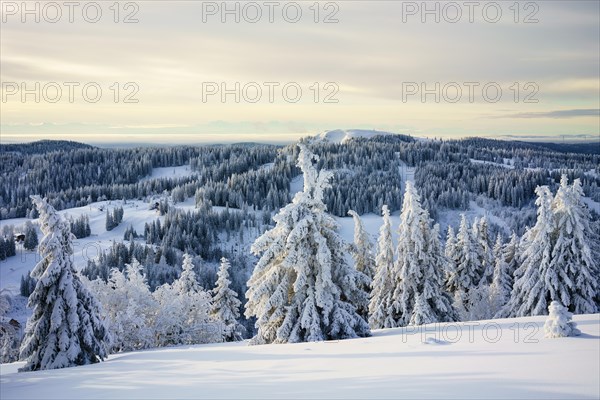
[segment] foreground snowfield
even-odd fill
[[[582,335],[574,338],[546,339],[542,336],[545,317],[534,317],[449,324],[436,324],[413,328],[403,328],[375,331],[373,337],[344,341],[254,346],[238,343],[189,346],[112,355],[106,362],[89,366],[42,372],[16,373],[21,363],[0,365],[0,399],[42,399],[221,398],[491,398],[596,399],[600,397],[600,314],[574,316]]]

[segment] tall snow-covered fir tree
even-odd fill
[[[450,295],[444,290],[444,274],[447,261],[439,241],[439,227],[431,228],[429,214],[421,205],[419,195],[411,182],[407,182],[400,219],[398,243],[396,253],[397,257],[392,272],[391,280],[393,287],[391,304],[395,313],[395,326],[405,326],[409,324],[423,324],[437,322],[448,322],[457,320]],[[415,304],[418,299],[420,304]]]
[[[350,247],[352,256],[354,260],[356,270],[366,275],[368,279],[363,288],[365,292],[370,293],[372,280],[375,273],[375,262],[372,249],[373,247],[369,235],[365,229],[360,217],[354,210],[349,210],[348,214],[352,216],[354,223],[354,242]],[[359,313],[367,320],[369,313],[368,308],[368,304],[364,304],[364,307],[359,308]]]
[[[503,247],[503,256],[507,264],[508,274],[510,278],[510,282],[509,286],[512,290],[514,283],[515,272],[518,268],[520,264],[520,239],[515,232],[513,232],[508,243]]]
[[[457,238],[454,230],[452,226],[448,226],[447,237],[445,245],[445,254],[448,260],[450,261],[449,265],[450,268],[458,258],[457,247]],[[451,267],[447,272],[452,272]]]
[[[498,317],[516,317],[546,314],[549,300],[545,280],[545,276],[552,260],[552,254],[554,226],[552,210],[552,194],[547,186],[536,187],[537,222],[533,227],[527,230],[522,239],[522,246],[521,265],[515,272],[515,280],[509,301],[499,313]]]
[[[218,278],[215,287],[212,292],[213,300],[213,304],[211,312],[212,317],[223,323],[225,327],[224,332],[224,337],[225,341],[238,341],[243,339],[244,328],[239,322],[240,313],[239,311],[241,303],[236,292],[230,288],[231,281],[229,279],[229,274],[230,264],[229,259],[222,257],[219,270],[217,274]]]
[[[173,284],[174,289],[179,293],[183,293],[196,292],[203,290],[198,283],[194,269],[193,258],[188,252],[183,255],[182,272],[179,278]]]
[[[591,248],[594,235],[590,226],[591,219],[587,207],[582,203],[583,192],[580,180],[576,178],[571,186],[568,185],[567,177],[563,174],[560,185],[552,205],[556,231],[554,235],[555,241],[552,250],[552,258],[544,279],[547,290],[547,299],[556,300],[563,304],[571,311],[577,314],[594,313],[598,312],[598,305],[594,302],[600,288],[598,281],[599,261],[593,258]]]
[[[252,246],[253,253],[261,256],[248,283],[246,317],[256,317],[257,335],[251,340],[254,344],[314,341],[352,338],[370,335],[368,323],[357,311],[368,302],[368,294],[362,289],[368,280],[367,276],[357,271],[346,260],[344,250],[346,246],[337,232],[337,224],[334,218],[326,213],[326,207],[323,201],[324,191],[329,185],[332,173],[328,171],[317,171],[312,160],[318,161],[318,157],[309,151],[304,145],[300,145],[298,164],[304,175],[304,190],[296,194],[291,203],[281,209],[273,219],[276,225],[257,239]]]
[[[375,261],[376,269],[371,286],[371,293],[369,307],[369,322],[372,329],[390,328],[395,327],[394,314],[391,304],[392,287],[391,282],[391,273],[394,262],[392,235],[391,229],[390,212],[387,205],[383,205],[382,209],[383,223],[380,228]]]
[[[492,282],[495,265],[493,257],[493,253],[489,231],[489,224],[486,216],[484,216],[480,219],[474,219],[472,230],[473,242],[475,246],[481,277],[479,284],[482,285],[488,285]]]
[[[355,268],[360,272],[366,275],[371,279],[372,279],[375,273],[375,261],[373,255],[373,245],[369,236],[359,215],[354,210],[349,210],[348,214],[352,216],[354,223],[354,246],[352,246],[353,252],[353,256],[355,260]]]
[[[503,243],[501,235],[498,234],[493,250],[493,254],[495,259],[495,265],[492,284],[490,286],[490,302],[493,314],[496,314],[509,300],[513,282],[510,266],[506,260],[505,247],[508,247],[510,243],[505,246]]]
[[[36,206],[40,215],[41,230],[45,234],[38,247],[42,259],[31,272],[31,276],[37,280],[36,286],[28,301],[28,307],[33,308],[32,315],[28,320],[24,339],[21,346],[21,358],[26,358],[26,363],[19,371],[27,371],[62,368],[99,362],[105,358],[107,353],[106,345],[110,340],[108,331],[103,320],[100,305],[80,280],[71,257],[73,253],[72,240],[69,224],[58,215],[53,207],[38,196],[32,196],[32,201]]]
[[[448,289],[454,296],[454,304],[458,311],[462,313],[468,313],[473,306],[470,296],[470,291],[476,289],[479,285],[482,279],[481,265],[480,265],[476,246],[473,239],[466,216],[462,214],[460,226],[455,242],[454,250],[446,248],[446,253],[451,257],[450,260],[451,265],[446,280],[446,285]]]

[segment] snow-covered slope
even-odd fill
[[[418,328],[403,328],[375,331],[373,337],[346,341],[254,346],[238,343],[190,346],[112,355],[106,362],[89,366],[41,372],[17,373],[20,363],[0,365],[0,399],[76,399],[109,398],[113,399],[202,398],[402,398],[530,398],[551,399],[598,398],[600,394],[600,314],[575,316],[583,335],[577,337],[546,340],[543,336],[544,317],[537,317],[422,326]]]
[[[374,130],[368,130],[354,129],[346,130],[338,129],[324,132],[318,135],[313,139],[316,141],[323,141],[333,143],[343,143],[353,138],[371,138],[376,136],[389,135],[394,135],[394,133]]]

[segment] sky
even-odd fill
[[[547,141],[600,141],[600,6],[598,1],[508,1],[447,2],[375,1],[218,2],[153,0],[149,1],[76,1],[72,7],[62,2],[25,2],[2,1],[0,47],[1,110],[0,142],[5,143],[47,139],[64,139],[95,143],[207,143],[252,141],[282,143],[331,129],[376,129],[425,137],[456,138],[472,136]]]

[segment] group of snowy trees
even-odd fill
[[[520,240],[513,232],[509,242],[504,244],[499,234],[492,249],[486,219],[476,220],[470,228],[464,214],[457,235],[449,227],[445,253],[450,262],[447,277],[447,287],[454,294],[455,304],[463,319],[471,320],[498,317],[509,317],[547,314],[550,303],[555,300],[575,313],[595,313],[598,309],[600,292],[599,237],[592,227],[589,211],[582,201],[583,194],[580,181],[576,178],[570,187],[564,175],[555,197],[547,186],[541,186],[536,189],[538,210],[536,224],[525,233]]]
[[[420,197],[411,182],[407,182],[400,219],[397,245],[394,252],[392,239],[390,215],[387,206],[383,206],[383,224],[380,230],[376,259],[376,272],[373,281],[369,308],[371,328],[375,329],[424,324],[435,322],[446,322],[458,320],[450,296],[444,288],[444,273],[446,269],[445,257],[439,238],[439,225],[432,226],[428,211],[422,207]]]
[[[151,293],[137,260],[127,266],[125,273],[114,268],[107,283],[99,279],[91,282],[81,278],[73,263],[73,236],[68,222],[59,216],[51,205],[36,195],[31,198],[39,210],[41,229],[45,235],[39,245],[41,260],[30,274],[36,280],[35,287],[29,298],[28,307],[33,308],[33,315],[29,318],[20,350],[20,357],[27,361],[22,371],[59,368],[94,363],[104,359],[110,350],[119,351],[177,344],[188,344],[240,339],[244,329],[238,324],[240,302],[235,291],[231,291],[228,272],[230,265],[227,259],[222,259],[217,287],[210,293],[201,288],[197,282],[191,256],[185,254],[181,275],[171,284],[164,284]],[[0,313],[4,314],[7,308],[3,297],[0,302]],[[3,340],[14,337],[3,327]],[[7,344],[3,342],[3,354]]]
[[[349,211],[355,222],[354,244],[348,247],[355,263],[353,269],[339,252],[345,247],[336,233],[336,224],[326,212],[323,196],[332,174],[324,169],[318,172],[313,163],[318,157],[301,145],[298,164],[304,174],[304,189],[274,217],[276,226],[257,239],[252,249],[260,258],[248,283],[246,317],[257,317],[255,343],[272,343],[326,340],[368,335],[363,324],[367,319],[372,329],[462,320],[479,320],[503,315],[514,316],[546,314],[551,301],[558,301],[576,313],[592,313],[598,310],[600,270],[597,261],[599,237],[590,227],[590,215],[581,200],[583,193],[579,179],[569,186],[565,176],[554,199],[546,187],[538,187],[538,222],[520,240],[514,232],[506,244],[499,233],[493,241],[487,217],[477,218],[470,225],[464,213],[457,233],[449,227],[445,249],[441,246],[439,226],[434,225],[413,184],[406,181],[397,242],[394,249],[388,206],[383,207],[383,219],[376,254],[357,212]],[[370,303],[366,306],[365,295],[370,292]],[[346,313],[336,314],[336,309]]]
[[[71,231],[77,239],[88,237],[91,235],[91,230],[89,222],[89,218],[86,213],[82,215],[75,219],[69,219]]]
[[[89,282],[102,305],[112,337],[111,351],[116,352],[183,344],[192,344],[238,340],[242,339],[243,327],[238,323],[240,302],[237,297],[237,293],[230,289],[228,277],[230,264],[226,258],[222,259],[217,286],[211,293],[202,288],[197,281],[192,256],[184,254],[181,276],[171,284],[166,283],[151,291],[144,274],[142,265],[135,259],[122,271],[115,268],[111,272],[108,282],[99,279]]]
[[[14,227],[11,225],[5,225],[2,230],[0,237],[0,261],[12,256],[16,255],[16,244],[14,236]]]
[[[108,210],[106,212],[106,216],[105,227],[107,231],[110,231],[116,227],[120,224],[123,218],[124,212],[123,207],[115,207],[112,211]]]
[[[557,301],[574,313],[597,313],[600,297],[600,266],[598,258],[600,254],[598,233],[591,228],[589,211],[582,201],[583,194],[580,181],[576,178],[569,187],[567,177],[563,176],[558,192],[554,197],[547,186],[541,186],[536,190],[537,196],[538,216],[536,224],[526,232],[521,241],[521,249],[520,264],[514,275],[514,283],[510,300],[499,314],[505,316],[545,315],[551,301]]]

